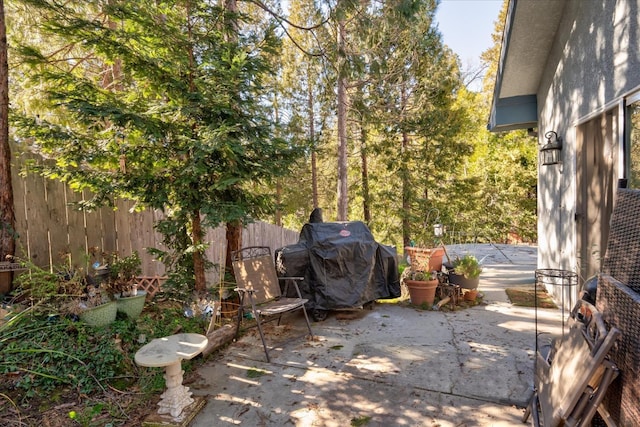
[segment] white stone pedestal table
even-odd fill
[[[139,366],[150,367],[165,367],[166,390],[161,396],[159,404],[158,414],[168,414],[177,419],[185,407],[194,402],[188,387],[182,385],[184,371],[181,368],[181,360],[185,359],[189,360],[201,353],[208,343],[206,336],[193,333],[182,333],[155,339],[141,348],[135,355],[135,361]]]

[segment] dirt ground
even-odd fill
[[[157,404],[160,399],[159,395],[150,396],[142,393],[138,393],[134,390],[124,391],[110,389],[101,395],[89,398],[70,390],[62,391],[55,403],[36,397],[30,398],[28,405],[20,405],[16,408],[13,403],[9,401],[7,396],[0,392],[0,426],[7,427],[67,427],[75,425],[108,426],[125,426],[129,427],[140,426],[146,417],[157,410]],[[197,379],[198,375],[195,368],[192,372],[185,374],[184,384],[188,386]],[[0,379],[0,390],[4,389]]]
[[[50,399],[43,399],[36,396],[29,399],[28,403],[10,401],[7,378],[0,377],[0,426],[7,427],[66,427],[74,425],[109,426],[140,426],[146,417],[157,410],[157,404],[160,399],[160,395],[147,395],[135,389],[121,390],[110,388],[100,395],[87,396],[70,389],[60,391]],[[197,368],[206,361],[200,357],[193,360],[194,364],[192,371],[185,374],[184,384],[188,386],[198,380]],[[353,312],[346,311],[333,313],[337,320],[354,320],[364,315],[367,311]],[[459,308],[464,308],[474,304],[461,301]],[[405,301],[399,304],[409,306],[409,302]]]
[[[160,399],[159,393],[151,395],[141,392],[138,386],[120,390],[109,386],[103,393],[88,396],[73,389],[66,389],[56,390],[52,395],[45,398],[35,396],[18,401],[14,401],[18,393],[10,389],[14,386],[14,378],[0,375],[0,427],[67,427],[76,425],[91,426],[140,426],[145,417],[157,410],[157,404]],[[195,358],[191,370],[184,375],[184,384],[187,385],[195,380],[197,366],[205,362],[202,358]],[[175,303],[167,301],[156,305],[164,304],[168,307]],[[162,312],[162,308],[157,311]]]

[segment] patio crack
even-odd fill
[[[447,329],[451,332],[449,340],[451,344],[455,350],[455,354],[457,365],[457,369],[456,374],[451,373],[451,378],[449,390],[447,392],[450,394],[454,394],[454,390],[455,390],[459,380],[462,376],[463,372],[462,369],[466,360],[463,360],[461,347],[459,341],[458,341],[454,332],[455,330],[454,326],[449,315],[445,314],[444,317],[445,321],[447,324]]]

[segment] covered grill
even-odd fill
[[[303,226],[298,243],[281,248],[276,251],[276,264],[279,274],[285,276],[300,276],[305,278],[300,285],[301,296],[309,300],[307,307],[317,321],[324,319],[328,310],[359,308],[378,299],[396,298],[400,296],[400,286],[395,248],[377,243],[366,225],[358,220],[350,222],[326,222],[308,223]]]

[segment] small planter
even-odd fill
[[[479,282],[479,277],[473,278],[467,278],[462,275],[451,272],[449,274],[449,282],[452,284],[459,285],[461,288],[473,290],[473,289],[477,289]]]
[[[432,306],[434,302],[436,290],[438,286],[438,280],[423,281],[407,280],[404,281],[408,288],[412,305],[418,305],[426,304],[428,306]]]
[[[19,263],[4,261],[0,261],[0,294],[3,295],[9,294],[13,289],[12,285],[12,281],[14,272],[25,270],[26,268]]]
[[[464,300],[472,302],[475,301],[478,295],[478,293],[477,289],[469,289],[471,290],[467,290],[464,294]]]
[[[435,271],[440,271],[442,268],[442,261],[445,253],[443,247],[433,248],[431,249],[427,248],[411,247],[409,246],[404,248],[405,255],[409,256],[412,270],[415,271],[424,271],[428,272]]]
[[[127,297],[121,297],[116,300],[117,306],[117,311],[124,313],[131,319],[136,319],[141,313],[144,307],[145,302],[147,293],[139,290],[135,296]]]
[[[105,326],[113,322],[116,318],[118,308],[115,301],[109,301],[111,302],[83,310],[79,315],[80,319],[85,323],[91,326]]]

